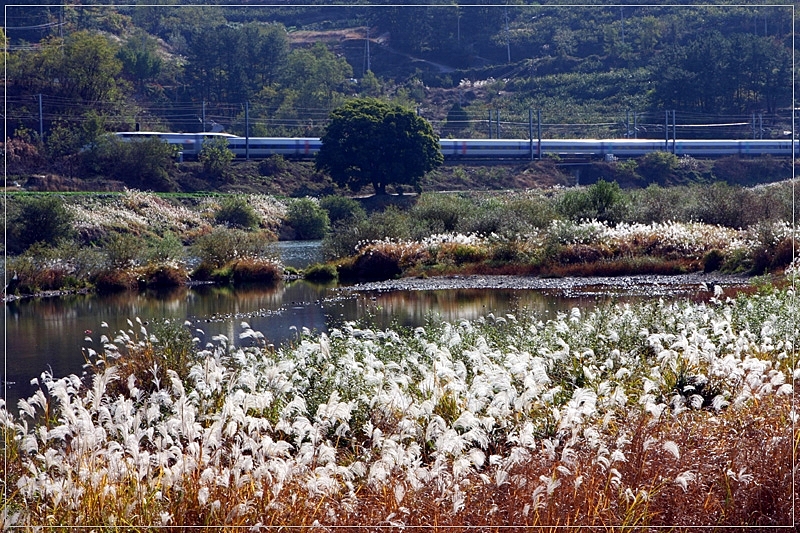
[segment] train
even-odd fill
[[[665,151],[680,156],[689,156],[697,158],[716,158],[730,156],[757,157],[761,156],[792,157],[792,140],[698,140],[676,139],[665,140],[641,139],[440,139],[440,148],[445,160],[482,161],[529,160],[552,157],[567,161],[610,160],[636,158],[655,151]],[[276,154],[293,159],[312,159],[322,146],[321,138],[314,137],[244,137],[223,133],[116,132],[115,136],[124,141],[157,137],[170,144],[177,146],[180,157],[188,159],[196,159],[202,149],[203,144],[217,138],[226,138],[230,150],[239,158],[264,159]],[[798,141],[794,141],[795,154],[798,149]]]

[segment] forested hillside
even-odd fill
[[[132,6],[91,5],[36,7],[7,5],[5,24],[7,44],[7,112],[5,137],[15,141],[13,151],[58,162],[95,143],[103,132],[124,130],[203,131],[218,129],[243,136],[246,123],[252,136],[321,135],[330,111],[353,96],[380,96],[418,110],[442,137],[528,137],[532,110],[541,113],[545,137],[663,137],[665,112],[675,110],[679,138],[780,138],[791,133],[792,63],[792,5],[642,6],[582,6],[571,7],[432,4],[423,8],[373,4],[346,6],[206,6],[199,2],[164,2],[160,5]]]

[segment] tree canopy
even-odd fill
[[[377,194],[385,194],[386,185],[391,184],[396,186],[409,185],[420,191],[420,178],[443,162],[437,136],[429,122],[403,107],[372,98],[361,98],[351,100],[331,113],[329,123],[322,138],[322,145],[316,160],[317,169],[328,172],[337,184],[355,190],[371,184]]]

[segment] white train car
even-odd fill
[[[235,137],[229,140],[229,148],[239,158],[249,157],[259,159],[278,154],[288,158],[311,158],[318,152],[322,144],[319,138],[304,137],[292,138],[280,138],[252,137],[248,139],[244,137]]]
[[[440,148],[446,160],[529,160],[553,155],[563,159],[623,159],[640,157],[655,151],[669,152],[679,156],[687,155],[698,158],[716,158],[736,155],[744,157],[770,156],[792,157],[792,140],[680,140],[628,139],[503,139],[440,139]],[[288,158],[305,159],[313,158],[322,146],[321,138],[312,137],[283,138],[279,137],[241,137],[223,133],[209,133],[118,132],[116,136],[125,141],[131,141],[155,136],[172,145],[177,146],[182,156],[191,159],[197,158],[204,143],[211,139],[222,137],[228,140],[228,146],[238,158],[266,158],[277,154]]]

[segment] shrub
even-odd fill
[[[328,215],[318,202],[311,198],[303,198],[292,201],[288,207],[285,221],[294,231],[295,240],[314,240],[323,238],[330,225]]]
[[[217,137],[212,140],[205,140],[198,157],[203,166],[204,171],[213,178],[224,178],[231,164],[236,155],[228,148],[228,140],[224,137]]]
[[[172,231],[166,231],[162,238],[157,238],[150,243],[148,253],[148,262],[162,263],[170,261],[182,261],[185,254],[183,244],[179,238]]]
[[[35,243],[43,243],[47,245],[55,245],[60,241],[70,238],[73,234],[72,225],[72,216],[66,208],[62,199],[55,196],[24,198],[16,215],[9,221],[7,250],[12,253],[21,253]]]
[[[703,269],[705,273],[716,271],[720,269],[723,264],[725,259],[725,255],[721,250],[717,249],[712,249],[705,254],[703,258]]]
[[[176,186],[169,174],[175,167],[176,148],[156,137],[138,141],[124,142],[112,137],[105,137],[81,155],[84,173],[97,174],[124,182],[127,186],[146,190],[165,191],[175,190]]]
[[[330,224],[333,226],[340,222],[349,222],[366,219],[366,213],[362,206],[356,200],[347,197],[330,195],[320,199],[319,206],[327,212]]]
[[[133,235],[128,233],[111,233],[105,241],[103,248],[106,254],[108,266],[112,269],[125,269],[138,264],[144,252],[140,239]]]
[[[337,268],[333,265],[328,263],[329,264],[315,264],[310,266],[305,269],[303,277],[307,280],[317,282],[328,282],[336,280],[338,276]]]
[[[744,198],[747,194],[741,187],[728,185],[722,182],[718,182],[706,187],[692,187],[694,201],[688,215],[690,219],[704,222],[708,224],[725,226],[735,228],[742,227],[744,222],[743,213],[741,208],[744,203]]]
[[[228,197],[222,201],[220,207],[215,214],[215,219],[217,223],[226,225],[230,227],[244,229],[253,229],[259,226],[260,218],[253,207],[249,204],[244,196],[238,195]]]
[[[669,152],[661,151],[656,151],[649,153],[638,159],[636,168],[638,173],[649,182],[655,182],[663,184],[678,168],[680,164],[680,159],[676,155]]]
[[[351,267],[345,269],[339,268],[339,275],[340,279],[353,279],[361,281],[378,281],[392,279],[400,275],[402,271],[400,267],[399,258],[380,249],[376,249],[361,254],[356,257]]]
[[[222,227],[217,227],[209,233],[197,238],[193,246],[194,253],[200,260],[202,267],[208,269],[217,269],[238,258],[250,257],[252,258],[264,256],[268,251],[266,246],[268,241],[260,233],[250,233],[240,230]]]
[[[451,232],[456,230],[462,218],[468,213],[474,210],[473,203],[467,199],[457,195],[447,194],[423,193],[409,212],[409,218],[415,227],[421,226],[415,233],[434,233]]]
[[[289,165],[285,158],[279,154],[275,154],[266,159],[262,160],[258,165],[258,170],[260,175],[268,177],[285,172],[289,169]]]
[[[187,272],[183,267],[166,264],[151,264],[144,267],[139,275],[139,285],[148,288],[158,288],[175,287],[185,285],[188,278]]]
[[[384,239],[408,239],[411,233],[409,217],[394,206],[390,206],[385,211],[374,213],[369,219],[361,220],[354,224],[337,224],[334,231],[329,233],[324,239],[322,246],[323,254],[326,259],[336,259],[350,256],[356,253],[357,246],[361,243]]]
[[[270,283],[274,283],[281,279],[282,275],[282,270],[279,264],[269,259],[246,258],[235,261],[232,265],[232,279],[234,283],[245,283],[249,282]]]
[[[137,278],[130,270],[106,269],[97,273],[92,280],[98,292],[103,293],[112,292],[116,292],[133,289],[137,286]]]
[[[572,220],[597,220],[612,223],[621,222],[626,216],[628,209],[628,204],[624,194],[616,182],[610,183],[603,180],[599,181],[583,190],[574,190],[565,192],[558,203],[558,211],[566,217]]]

